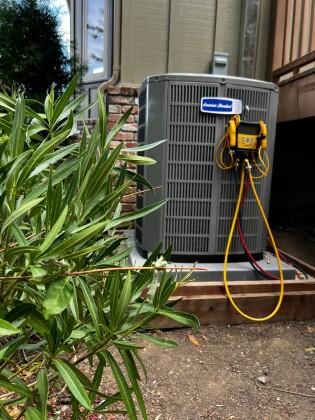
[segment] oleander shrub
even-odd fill
[[[198,321],[194,316],[176,311],[168,302],[170,296],[187,278],[178,280],[175,274],[158,268],[161,264],[161,259],[168,260],[169,252],[161,258],[159,246],[146,261],[144,269],[128,269],[125,264],[130,251],[123,233],[116,228],[159,208],[163,201],[126,215],[121,214],[121,198],[134,181],[148,188],[153,188],[146,180],[127,169],[128,162],[139,165],[155,164],[153,160],[134,154],[145,147],[125,149],[123,142],[112,149],[112,140],[127,120],[131,110],[108,132],[106,111],[102,95],[98,95],[98,119],[91,133],[85,126],[80,141],[72,142],[71,138],[76,129],[76,122],[83,112],[81,106],[85,95],[74,96],[77,81],[75,77],[62,95],[58,97],[52,87],[38,113],[31,106],[32,102],[26,102],[22,93],[12,97],[0,93],[0,182],[0,345],[0,415],[1,419],[23,418],[27,420],[45,419],[53,417],[53,403],[62,389],[71,396],[72,419],[86,419],[92,413],[124,412],[132,419],[147,417],[139,382],[144,375],[140,352],[142,340],[150,340],[164,347],[173,347],[174,342],[157,338],[145,332],[145,328],[156,316],[165,316],[192,327],[198,327]],[[116,389],[105,395],[100,382],[109,369],[116,383]],[[84,367],[88,363],[92,366],[93,376],[87,375]]]

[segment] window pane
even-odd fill
[[[90,75],[96,75],[104,72],[104,45],[105,40],[104,35],[105,21],[104,0],[88,0],[87,7],[87,21],[86,25],[87,43],[87,64],[88,68],[87,73]]]

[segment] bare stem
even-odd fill
[[[184,266],[168,266],[164,267],[146,266],[127,266],[125,267],[113,267],[94,269],[87,270],[81,271],[60,273],[61,276],[76,276],[94,274],[99,273],[103,273],[115,271],[133,271],[150,270],[155,271],[153,270],[159,271],[172,270],[179,271],[184,269],[192,272],[195,271],[208,271],[208,268],[202,267],[188,266],[190,267]],[[31,275],[21,276],[0,276],[0,280],[29,280],[33,278]]]

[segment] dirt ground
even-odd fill
[[[203,327],[198,333],[185,329],[157,333],[160,335],[178,342],[178,347],[174,349],[162,349],[150,344],[142,352],[148,371],[148,381],[143,387],[150,420],[195,420],[199,419],[228,420],[266,420],[291,419],[302,420],[315,419],[315,323],[286,323],[228,326],[224,325]]]
[[[197,333],[187,328],[154,333],[159,337],[177,341],[178,347],[170,349],[163,349],[145,341],[146,346],[142,351],[142,356],[148,372],[148,381],[141,384],[147,407],[149,420],[197,420],[201,419],[218,420],[315,420],[315,321],[266,324],[220,325],[203,327]],[[53,416],[54,420],[71,420],[70,398],[61,394]],[[116,386],[107,368],[102,381],[103,392],[113,392]],[[125,416],[112,414],[108,416],[92,414],[87,419],[126,420]],[[91,368],[87,367],[85,374],[89,374]]]

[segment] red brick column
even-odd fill
[[[107,94],[108,112],[108,128],[110,129],[117,123],[124,113],[128,111],[131,106],[133,106],[132,112],[127,121],[120,132],[116,135],[113,146],[117,145],[119,142],[124,141],[126,147],[131,147],[136,146],[137,142],[138,122],[138,86],[122,85],[118,86],[109,87]],[[127,195],[135,192],[135,186],[131,187],[122,201],[123,207],[122,211],[124,213],[135,210],[136,195]],[[134,169],[136,168],[130,165],[130,169]]]

